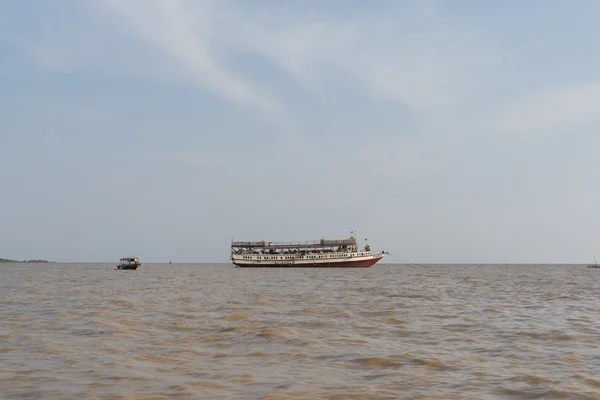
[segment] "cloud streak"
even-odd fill
[[[495,112],[489,121],[489,129],[505,138],[522,138],[526,137],[541,138],[559,133],[590,122],[600,122],[600,116],[598,112],[598,104],[600,104],[600,82],[589,83],[545,90],[514,100]]]
[[[372,99],[392,101],[417,112],[433,108],[456,107],[466,103],[476,84],[471,77],[481,61],[484,47],[476,41],[468,28],[454,29],[449,36],[447,27],[453,28],[452,23],[442,19],[431,10],[408,6],[392,11],[392,15],[384,8],[358,18],[336,19],[329,13],[314,13],[300,8],[275,6],[270,8],[248,7],[242,2],[196,2],[181,0],[108,0],[97,2],[95,8],[116,19],[124,30],[153,49],[163,64],[167,63],[188,81],[233,102],[269,113],[278,112],[290,107],[277,79],[267,75],[245,77],[249,65],[235,60],[235,55],[250,55],[278,67],[318,101],[326,101],[335,94],[329,85],[333,81],[343,81],[368,94]]]
[[[100,2],[113,14],[118,17],[126,27],[138,37],[153,46],[160,53],[171,58],[178,69],[194,83],[236,103],[270,112],[278,110],[277,102],[261,88],[237,78],[227,70],[226,66],[219,62],[209,40],[214,19],[213,12],[205,3],[196,3],[205,5],[197,8],[183,1],[177,0],[156,0],[152,2],[131,0],[130,1],[113,0]]]
[[[388,101],[406,109],[431,129],[432,124],[463,130],[460,126],[470,113],[470,124],[475,129],[506,136],[508,131],[534,135],[592,119],[598,98],[598,84],[594,82],[560,89],[537,88],[486,107],[478,102],[487,86],[486,79],[509,79],[499,74],[490,74],[491,68],[502,69],[502,54],[496,54],[489,33],[468,21],[444,17],[433,7],[402,5],[384,2],[385,7],[350,12],[337,16],[342,10],[321,10],[296,4],[253,7],[244,2],[168,0],[98,0],[87,7],[65,2],[63,15],[77,14],[81,17],[64,20],[60,26],[52,26],[43,17],[35,17],[36,33],[15,38],[15,32],[9,31],[3,35],[29,52],[43,67],[63,72],[91,69],[95,73],[101,70],[123,70],[127,73],[182,83],[186,82],[215,94],[233,103],[269,115],[291,131],[303,130],[281,78],[264,72],[248,75],[248,61],[234,56],[245,55],[261,59],[293,79],[315,104],[340,101],[334,82],[353,89],[356,95],[364,94],[373,101]]]
[[[424,13],[421,8],[408,6],[388,16],[386,10],[368,14],[364,18],[335,21],[325,15],[302,14],[295,10],[278,10],[278,15],[262,12],[242,16],[230,11],[228,15],[235,33],[228,38],[240,48],[247,48],[268,58],[308,88],[318,93],[320,87],[333,79],[343,78],[361,88],[375,98],[399,102],[413,109],[421,109],[433,107],[453,106],[462,101],[475,84],[469,79],[480,62],[480,57],[485,57],[484,48],[472,38],[470,29],[456,29],[449,35],[446,29],[450,23],[439,19],[434,13]],[[406,29],[405,22],[415,19],[426,26],[421,27],[413,22]],[[441,24],[432,28],[433,21]]]

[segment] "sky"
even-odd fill
[[[418,263],[585,263],[600,255],[600,50],[600,2],[549,0],[487,2],[471,0],[371,0],[235,1],[169,0],[5,0],[0,3],[0,258],[43,259],[67,262],[116,262],[120,257],[136,255],[144,262],[228,262],[230,240],[294,241],[346,238],[355,230],[362,245],[366,238],[374,251],[386,250],[396,257]]]

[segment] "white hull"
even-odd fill
[[[232,259],[233,263],[240,267],[315,267],[319,268],[342,267],[369,267],[373,265],[386,255],[385,253],[375,254],[364,251],[362,252],[347,252],[343,253],[333,252],[329,253],[327,252],[321,253],[300,255],[290,254],[233,254]]]

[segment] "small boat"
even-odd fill
[[[598,265],[595,256],[594,259],[595,260],[594,264],[590,264],[586,266],[589,268],[600,268],[600,265]]]
[[[126,258],[121,258],[119,264],[118,264],[116,269],[121,270],[137,270],[140,268],[141,264],[138,258],[136,257],[124,257]]]

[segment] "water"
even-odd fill
[[[579,266],[438,266],[416,267],[381,265],[368,269],[237,269],[227,265],[144,265],[140,271],[114,271],[114,265],[51,264],[47,265],[0,264],[0,399],[165,399],[170,398],[215,399],[600,399],[600,306],[599,301],[600,271]]]

